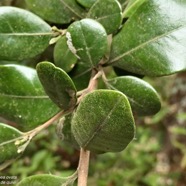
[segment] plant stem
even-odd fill
[[[54,124],[52,123],[61,117],[61,116],[65,114],[65,113],[66,112],[62,111],[58,113],[46,122],[45,123],[30,131],[25,134],[30,136],[30,138],[32,138],[36,135],[41,131],[47,128],[52,124]]]
[[[88,174],[89,165],[90,151],[84,150],[86,149],[81,148],[80,152],[80,156],[78,168],[78,186],[87,186],[87,182]]]
[[[19,146],[18,147],[18,148],[17,152],[19,153],[23,152],[32,139],[34,137],[40,132],[45,129],[49,127],[49,126],[53,124],[53,122],[60,118],[60,117],[65,115],[66,114],[70,112],[70,110],[66,111],[62,111],[58,113],[50,119],[43,124],[32,130],[25,133],[20,137],[12,140],[15,141],[15,145]],[[11,142],[9,141],[10,142],[5,142],[7,143]],[[2,145],[1,143],[0,145]]]
[[[78,186],[87,186],[87,182],[88,174],[89,165],[90,151],[86,150],[82,148],[80,150],[80,156],[78,168],[77,167],[78,173]],[[102,75],[102,71],[95,69],[93,69],[92,72],[91,78],[89,82],[89,84],[87,88],[80,92],[79,93],[78,103],[80,103],[81,99],[87,94],[96,89],[98,84],[98,80]]]
[[[77,103],[80,103],[81,99],[87,94],[96,89],[98,84],[98,79],[101,77],[102,73],[101,71],[98,71],[94,69],[93,68],[91,78],[89,82],[89,84],[87,88],[83,90],[78,92],[77,94],[79,97]]]

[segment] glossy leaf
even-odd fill
[[[54,115],[60,110],[56,107],[45,93],[41,84],[38,78],[35,70],[30,68],[18,65],[2,65],[0,68],[0,116],[6,119],[14,122],[18,124],[21,129],[26,131],[34,128],[41,124]]]
[[[151,0],[153,1],[148,1],[142,4],[132,16],[128,20],[121,31],[113,39],[110,59],[109,63],[113,65],[135,73],[152,76],[158,76],[171,74],[176,72],[181,71],[186,69],[186,34],[185,36],[186,28],[186,2],[182,1],[170,0],[171,1]]]
[[[27,6],[35,13],[41,17],[45,20],[49,21],[49,22],[61,24],[65,24],[69,23],[75,19],[75,20],[83,18],[84,10],[77,4],[76,0],[52,0],[54,1],[48,0],[26,0]]]
[[[55,46],[54,51],[54,61],[56,65],[57,66],[61,68],[65,71],[67,72],[71,71],[77,61],[77,57],[70,51],[66,42],[67,42],[65,37],[63,37],[59,39]]]
[[[99,153],[110,152],[115,152],[122,151],[130,142],[134,137],[135,129],[133,117],[129,103],[127,99],[124,94],[120,93],[119,91],[107,90],[95,90],[84,97],[77,108],[76,112],[74,114],[72,120],[72,131],[76,140],[80,146],[91,151]]]
[[[97,0],[91,8],[88,13],[87,17],[94,19],[103,25],[108,34],[110,34],[114,32],[118,29],[121,24],[122,20],[122,12],[121,7],[117,0]]]
[[[81,21],[77,21],[71,24],[68,29],[66,34],[68,47],[78,58],[89,66],[93,68],[98,65],[101,59],[104,55],[107,49],[107,35],[105,30],[101,24],[94,20],[90,19],[82,19]]]
[[[3,60],[20,60],[33,57],[42,52],[48,47],[51,36],[52,35],[50,26],[37,16],[30,12],[25,10],[13,7],[3,6],[1,7],[0,8],[0,44],[1,42],[0,49],[0,59]]]
[[[18,153],[18,149],[16,145],[15,146],[15,141],[13,142],[10,141],[13,139],[15,139],[21,136],[23,134],[20,131],[12,127],[2,123],[0,123],[0,165],[9,161],[15,159],[20,156],[20,153]],[[5,142],[9,142],[10,143],[5,143]]]
[[[155,114],[160,110],[161,106],[160,100],[158,95],[157,93],[151,85],[144,81],[138,78],[131,76],[124,76],[122,77],[113,78],[107,82],[108,87],[114,90],[116,90],[120,91],[126,95],[130,103],[132,108],[134,111],[135,112],[140,115],[151,115]]]
[[[37,72],[40,80],[46,92],[52,101],[59,107],[64,110],[67,110],[75,106],[77,100],[76,97],[76,89],[73,82],[66,72],[49,62],[42,62],[37,65]]]
[[[139,7],[146,1],[148,0],[130,0],[129,3],[128,3],[126,8],[123,14],[123,17],[127,17],[125,18],[132,16]]]
[[[62,184],[65,184],[68,179],[69,178],[65,178],[61,177],[48,174],[43,174],[39,175],[35,175],[28,177],[25,178],[16,185],[19,186],[62,186]]]
[[[89,8],[97,1],[95,0],[77,0],[78,4],[79,3],[83,6],[87,8]]]

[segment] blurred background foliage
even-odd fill
[[[186,149],[185,145],[186,139],[186,98],[185,94],[186,74],[184,72],[178,75],[173,75],[168,77],[152,78],[144,78],[154,86],[161,96],[162,102],[162,108],[159,113],[152,117],[136,118],[137,131],[136,136],[134,141],[130,143],[125,151],[118,153],[108,153],[100,155],[96,155],[92,154],[90,164],[89,181],[88,186],[96,186],[94,185],[102,186],[185,186],[186,180]],[[16,175],[20,179],[34,174],[47,173],[64,176],[72,174],[75,170],[78,163],[79,153],[69,144],[60,141],[55,132],[55,127],[50,127],[49,130],[44,131],[35,138],[30,144],[21,159],[19,159],[11,166],[1,172],[0,175]]]
[[[100,155],[96,155],[92,154],[90,164],[89,181],[88,186],[96,186],[94,185],[102,186],[186,186],[186,71],[179,74],[166,77],[154,78],[149,78],[145,77],[144,79],[154,86],[157,91],[160,95],[162,102],[162,108],[160,112],[154,116],[150,117],[136,118],[137,131],[135,139],[123,152],[117,153],[108,153]],[[33,140],[25,151],[23,156],[10,166],[4,170],[0,172],[0,176],[8,175],[17,176],[19,180],[28,176],[36,174],[47,173],[64,176],[71,175],[75,170],[77,168],[79,152],[76,150],[69,144],[62,142],[55,133],[55,127],[50,127],[49,130],[44,131]],[[53,61],[52,55],[53,46],[50,46],[44,53],[32,59],[21,62],[22,64],[35,67],[34,66],[42,59]],[[24,0],[0,0],[0,6],[10,5],[25,8]]]

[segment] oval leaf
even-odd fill
[[[105,152],[115,152],[122,151],[130,142],[134,138],[135,130],[134,122],[133,117],[129,103],[127,99],[124,94],[120,93],[119,91],[107,90],[96,90],[91,93],[87,94],[82,100],[73,116],[72,121],[72,131],[76,140],[80,146],[91,151],[102,153]]]
[[[107,35],[105,30],[101,24],[91,19],[81,19],[83,20],[72,23],[69,27],[67,31],[66,38],[67,36],[67,43],[69,48],[75,55],[89,66],[93,68],[98,65],[101,59],[104,55],[107,49]]]
[[[77,61],[77,57],[70,51],[66,42],[67,42],[65,37],[63,37],[59,39],[55,46],[54,51],[54,61],[56,65],[57,66],[61,68],[65,71],[67,72],[71,71]]]
[[[118,29],[121,24],[122,20],[122,11],[121,6],[118,2],[117,0],[109,0],[105,1],[101,0],[97,0],[96,2],[91,8],[88,13],[87,17],[94,19],[103,25],[108,34],[110,34],[114,32]]]
[[[185,35],[186,29],[186,1],[178,1],[172,0],[168,1],[156,0],[151,0],[143,3],[137,10],[128,20],[119,34],[114,37],[113,40],[110,59],[109,63],[113,65],[135,73],[152,76],[158,76],[171,74],[186,69],[186,33]]]
[[[5,124],[0,123],[0,167],[2,163],[10,162],[8,161],[18,158],[20,155],[20,153],[18,153],[18,148],[15,144],[15,140],[14,142],[11,142],[12,139],[15,139],[23,135],[22,134],[19,130],[18,130],[12,127]]]
[[[54,115],[59,111],[58,107],[54,105],[47,95],[46,95],[42,86],[38,78],[35,70],[30,68],[18,65],[6,65],[4,66],[0,66],[0,116],[16,123],[17,123],[22,130],[29,130],[34,128],[41,124]]]
[[[79,3],[83,6],[87,8],[89,8],[97,1],[95,0],[77,0],[78,4]]]
[[[84,9],[79,6],[76,1],[77,0],[52,0],[54,1],[48,0],[26,0],[27,6],[35,13],[44,19],[48,21],[53,23],[64,24],[70,23],[72,20],[77,19],[81,19],[84,15]]]
[[[120,91],[126,95],[130,103],[132,108],[137,114],[142,115],[151,115],[155,114],[159,111],[161,107],[161,103],[159,97],[157,93],[151,85],[144,81],[138,78],[130,76],[122,76],[124,77],[120,77],[114,78],[108,81],[107,84],[109,88]]]
[[[62,184],[65,184],[68,180],[68,178],[65,178],[61,177],[48,174],[43,174],[39,175],[36,175],[28,177],[24,179],[17,184],[17,186],[62,186]]]
[[[66,72],[49,62],[42,62],[37,65],[37,72],[40,80],[46,92],[49,96],[52,101],[59,107],[64,110],[67,110],[75,106],[77,100],[76,97],[76,89],[74,84],[70,77],[68,76]]]
[[[49,41],[52,35],[50,26],[42,20],[37,16],[32,13],[25,10],[13,7],[2,6],[4,7],[0,7],[0,44],[1,42],[0,49],[0,59],[5,60],[20,60],[33,57],[42,52],[46,49],[49,44]]]

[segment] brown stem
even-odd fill
[[[90,151],[84,150],[86,149],[81,148],[80,152],[80,156],[78,168],[78,186],[87,186],[87,182],[88,174],[89,165]]]
[[[32,138],[36,135],[41,131],[47,128],[52,124],[54,124],[52,123],[61,117],[61,116],[65,114],[65,113],[66,112],[62,111],[58,113],[46,122],[45,123],[30,131],[24,134],[31,136],[29,137]]]
[[[90,79],[88,87],[82,91],[78,92],[79,97],[77,103],[80,103],[81,99],[88,93],[89,93],[97,88],[98,82],[99,77],[101,77],[102,73],[101,71],[96,71],[98,70],[94,69],[92,71],[91,79]]]
[[[7,143],[15,141],[15,145],[19,146],[18,147],[18,148],[17,152],[19,153],[23,152],[32,139],[34,137],[40,132],[45,129],[49,127],[49,126],[53,124],[53,122],[60,118],[60,117],[65,115],[66,114],[70,112],[68,111],[62,111],[58,113],[50,119],[43,124],[32,130],[25,133],[20,137],[15,139],[12,140],[14,141],[9,141],[5,143]],[[0,145],[2,145],[1,143]]]
[[[78,168],[78,186],[87,186],[87,182],[88,174],[89,165],[90,151],[84,150],[86,149],[81,148],[80,151],[80,156]],[[84,90],[80,92],[80,97],[78,99],[78,103],[80,103],[81,99],[88,93],[89,93],[97,88],[98,83],[98,79],[102,76],[102,71],[95,69],[93,69],[92,72],[91,79],[90,79],[88,87]]]

